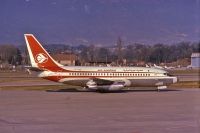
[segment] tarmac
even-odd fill
[[[198,89],[186,88],[188,89],[176,89],[158,92],[156,91],[126,91],[118,93],[105,93],[85,92],[77,91],[72,89],[56,91],[14,91],[0,90],[0,133],[200,133],[200,90]]]
[[[178,74],[180,75],[175,75],[178,77],[179,81],[200,81],[200,77],[199,74],[184,74],[186,75],[182,74]]]

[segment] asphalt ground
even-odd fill
[[[176,75],[180,82],[181,81],[200,81],[200,75],[196,74],[178,74],[180,75]]]
[[[200,133],[200,89],[178,89],[159,92],[155,91],[128,91],[117,93],[106,93],[84,92],[66,89],[67,90],[53,91],[12,91],[0,90],[0,133]]]

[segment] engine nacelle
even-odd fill
[[[115,84],[111,85],[102,85],[104,86],[100,85],[102,86],[91,85],[87,85],[87,88],[91,90],[98,90],[111,91],[115,91],[120,90],[124,88],[124,85],[119,85],[121,84],[116,85]]]
[[[86,85],[88,89],[93,90],[98,90],[111,91],[115,91],[120,90],[124,88],[124,84],[121,84],[117,83],[119,84],[115,83],[110,85],[97,85],[97,83],[95,81],[91,80],[87,82]]]
[[[100,90],[102,87],[103,90],[114,91],[120,90],[124,88],[124,85],[120,84],[114,84],[112,85],[107,85],[98,87]]]
[[[96,82],[95,82],[92,80],[88,81],[86,84],[87,88],[93,90],[97,90],[97,86]]]

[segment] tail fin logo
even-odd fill
[[[46,63],[48,60],[48,56],[47,55],[43,53],[40,53],[36,55],[35,60],[36,58],[36,63],[41,63],[39,64],[43,63]]]

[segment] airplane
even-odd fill
[[[165,65],[164,67],[160,66],[159,66],[155,64],[152,66],[148,66],[150,65],[146,64],[145,67],[153,68],[162,69],[170,70],[171,69],[175,69],[175,67],[168,67]]]
[[[175,69],[175,67],[169,66],[169,67],[165,65],[164,68],[168,70]]]
[[[145,64],[145,67],[149,68],[152,67],[147,64]]]
[[[161,66],[157,66],[159,65],[154,64],[154,66],[152,67],[160,69],[165,69]]]
[[[171,76],[167,71],[155,68],[139,67],[105,67],[71,66],[65,66],[55,61],[50,55],[43,47],[39,41],[31,34],[24,34],[25,39],[30,59],[31,65],[29,69],[39,72],[38,77],[45,79],[70,85],[80,86],[89,90],[100,91],[117,91],[122,90],[127,87],[155,87],[159,90],[166,89],[168,85],[175,83],[178,81],[177,77]]]

